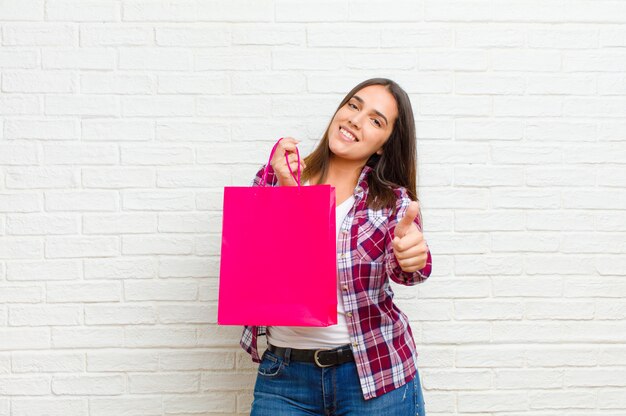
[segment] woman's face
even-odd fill
[[[334,156],[353,161],[357,161],[363,164],[375,153],[381,154],[383,146],[391,134],[398,112],[396,101],[392,94],[383,85],[370,85],[356,92],[345,105],[338,110],[331,123],[329,133],[329,147]]]

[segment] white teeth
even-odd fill
[[[353,141],[356,141],[356,138],[350,133],[344,129],[342,128],[340,128],[340,132],[346,137]]]

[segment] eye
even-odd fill
[[[377,119],[373,119],[374,123],[376,123],[377,126],[380,127],[382,126],[382,123]]]
[[[356,105],[352,103],[348,103],[348,106],[355,109],[359,109],[358,108]]]

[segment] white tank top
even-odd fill
[[[337,324],[326,327],[269,326],[267,329],[267,337],[270,344],[280,347],[289,347],[299,349],[333,348],[339,346],[351,343],[345,313],[339,282],[337,282]],[[348,199],[336,207],[336,238],[338,239],[342,223],[355,202],[354,196],[351,195]]]

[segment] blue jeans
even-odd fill
[[[410,382],[401,387],[375,398],[364,400],[361,389],[355,362],[350,362],[327,368],[318,368],[314,363],[288,361],[266,350],[258,369],[251,412],[251,416],[286,416],[309,415],[338,416],[356,415],[360,416],[371,415],[398,416],[426,416],[419,374]]]

